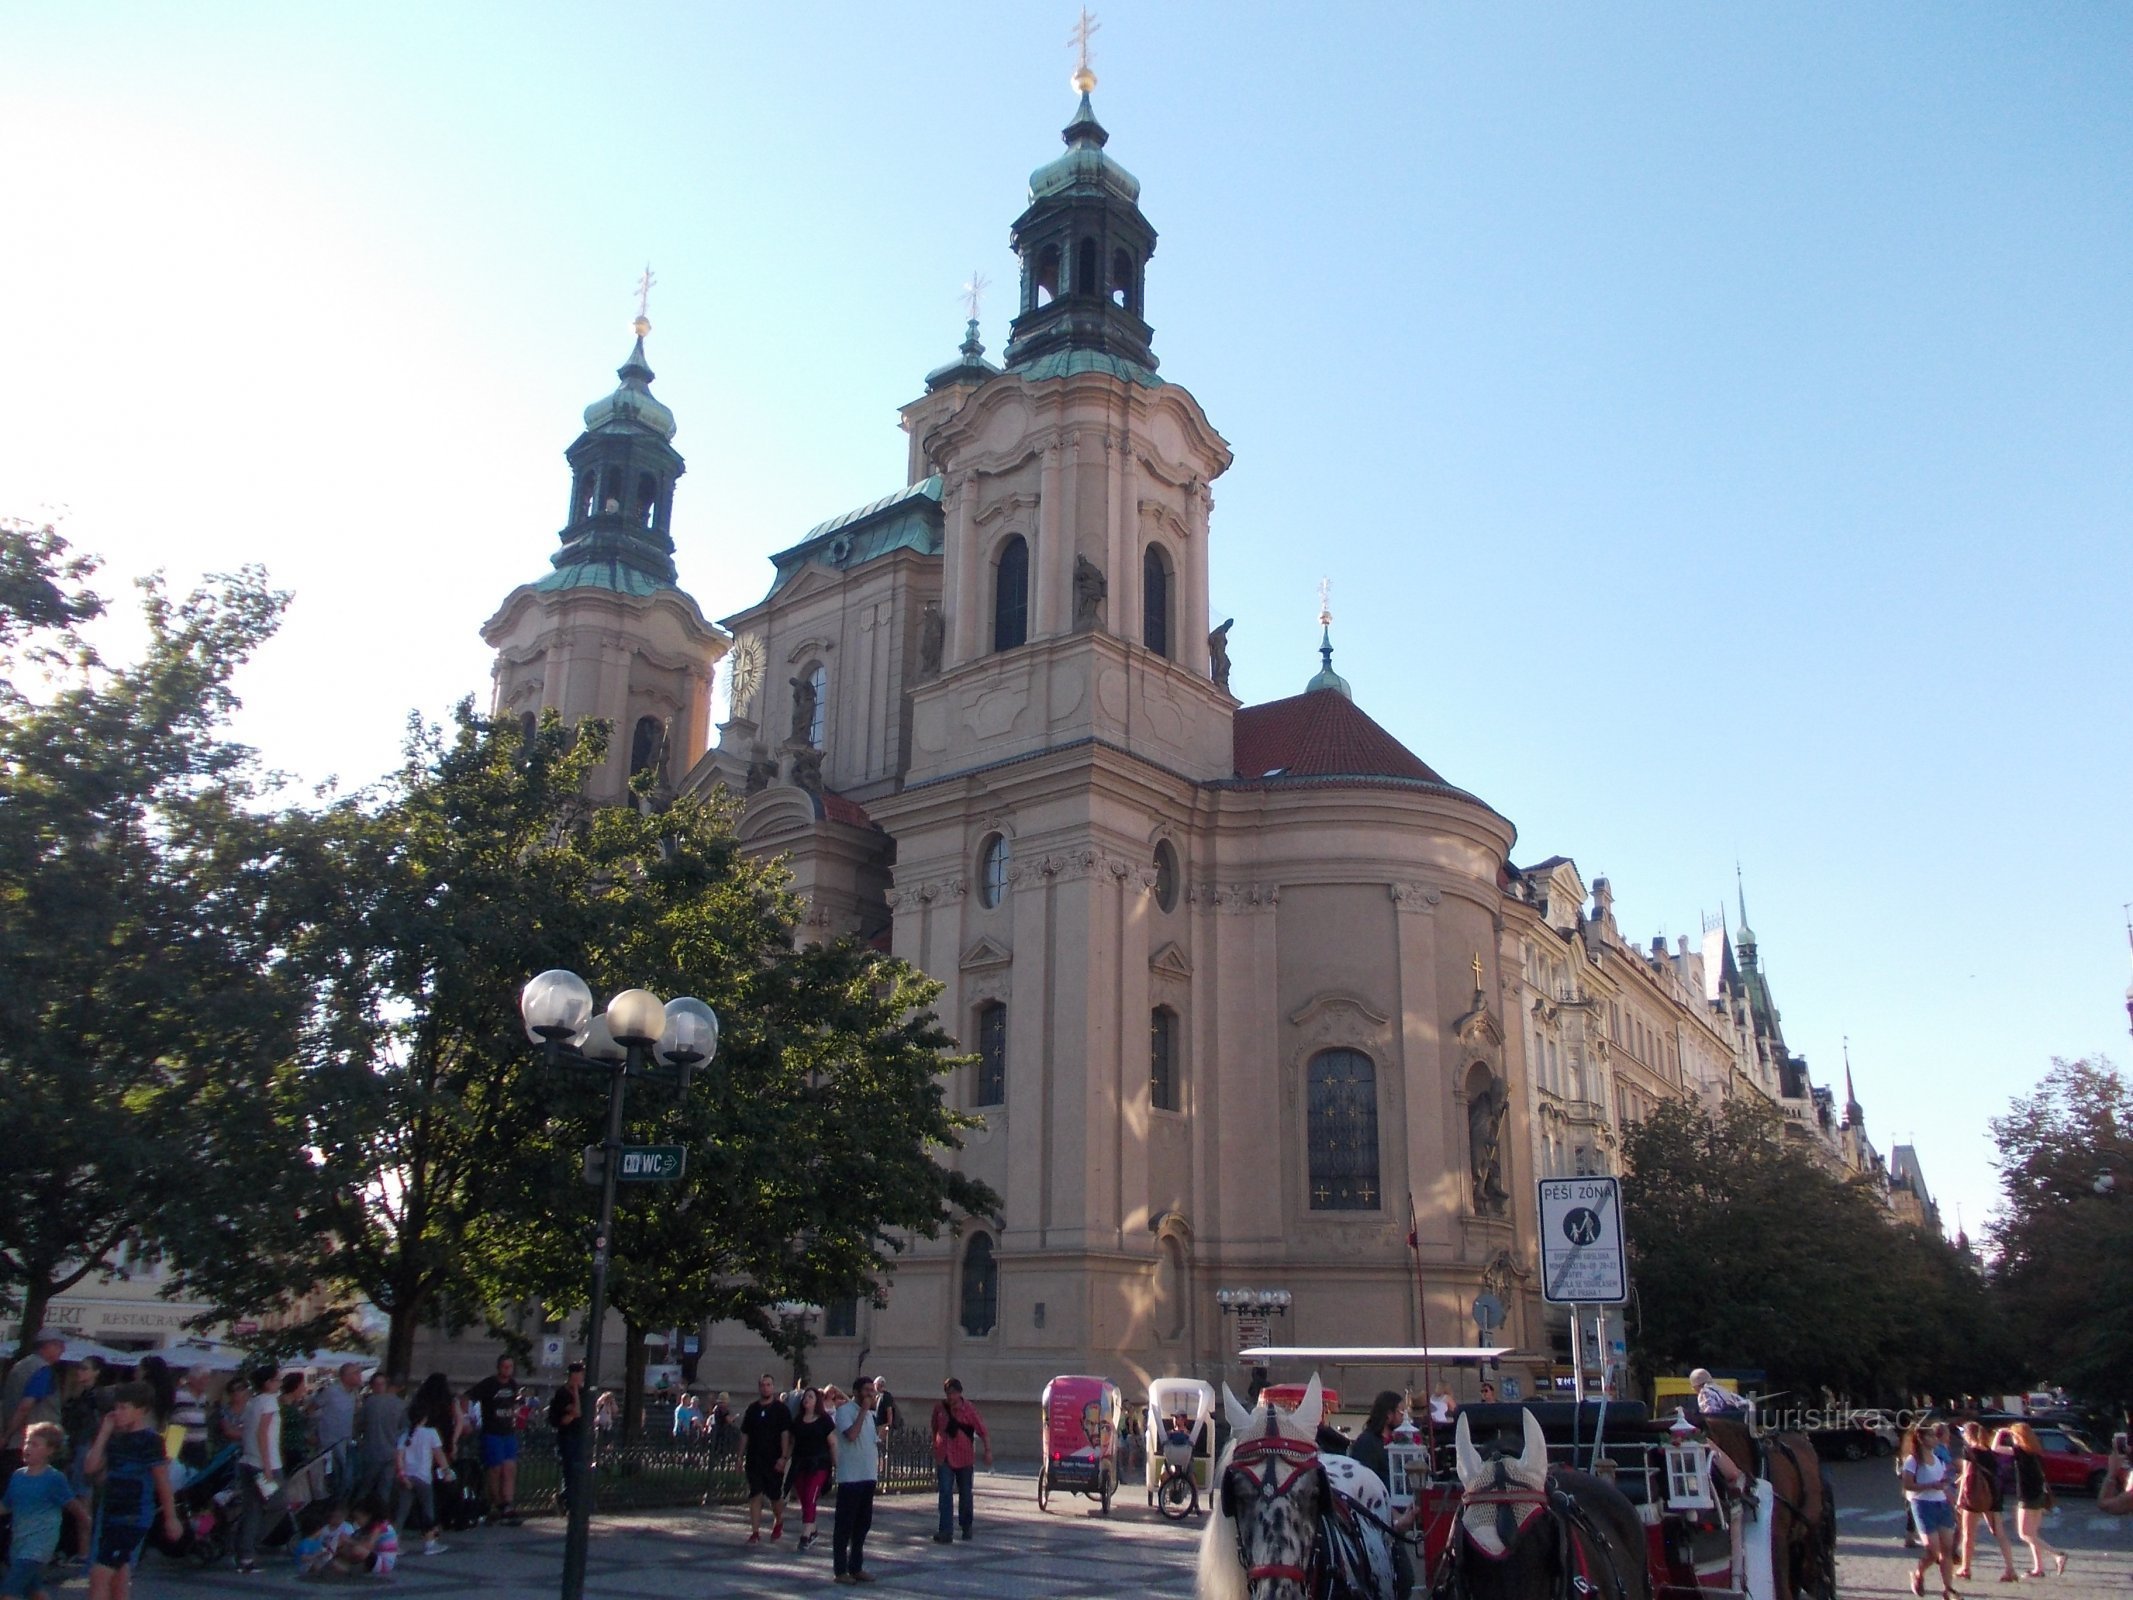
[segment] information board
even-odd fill
[[[1619,1179],[1609,1176],[1542,1179],[1537,1184],[1543,1296],[1550,1303],[1581,1305],[1620,1304],[1628,1299],[1626,1261],[1623,1244]]]

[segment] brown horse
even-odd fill
[[[1809,1438],[1798,1432],[1770,1433],[1757,1440],[1744,1422],[1722,1417],[1706,1417],[1701,1422],[1710,1441],[1751,1479],[1760,1476],[1770,1482],[1774,1505],[1771,1535],[1774,1583],[1777,1600],[1835,1600],[1835,1511],[1832,1488]]]

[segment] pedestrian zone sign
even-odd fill
[[[1539,1180],[1538,1189],[1543,1299],[1550,1303],[1581,1305],[1618,1304],[1629,1299],[1623,1240],[1619,1178],[1597,1176]]]
[[[618,1179],[625,1182],[648,1182],[671,1181],[678,1179],[684,1170],[686,1147],[681,1145],[622,1146]]]

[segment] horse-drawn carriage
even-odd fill
[[[1199,1600],[1379,1600],[1396,1595],[1391,1541],[1409,1528],[1417,1542],[1418,1589],[1448,1600],[1835,1600],[1835,1517],[1830,1485],[1804,1437],[1774,1434],[1757,1441],[1740,1424],[1694,1428],[1627,1402],[1551,1402],[1462,1407],[1455,1426],[1388,1449],[1390,1473],[1403,1492],[1397,1499],[1373,1473],[1319,1450],[1320,1392],[1316,1379],[1292,1413],[1264,1402],[1249,1413],[1224,1391],[1233,1444],[1217,1467],[1216,1509],[1200,1550]]]

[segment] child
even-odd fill
[[[366,1573],[374,1577],[387,1578],[394,1572],[399,1551],[398,1537],[385,1503],[372,1497],[358,1506],[361,1526],[337,1540],[333,1556],[333,1570],[349,1574]]]
[[[353,1525],[347,1521],[342,1503],[338,1500],[326,1502],[321,1519],[311,1530],[295,1543],[294,1552],[299,1564],[300,1575],[308,1577],[321,1575],[331,1570],[336,1550],[341,1539],[356,1532]]]
[[[154,1388],[146,1382],[134,1381],[116,1386],[112,1412],[104,1421],[84,1460],[87,1477],[104,1479],[102,1504],[91,1545],[90,1600],[129,1600],[132,1570],[159,1509],[164,1537],[175,1545],[183,1535],[174,1504],[165,1442],[153,1425]]]
[[[45,1600],[44,1572],[55,1553],[63,1517],[73,1517],[85,1544],[89,1513],[65,1475],[52,1466],[65,1437],[59,1424],[39,1421],[28,1428],[23,1444],[24,1465],[11,1476],[0,1511],[12,1518],[12,1546],[0,1592],[8,1600]]]

